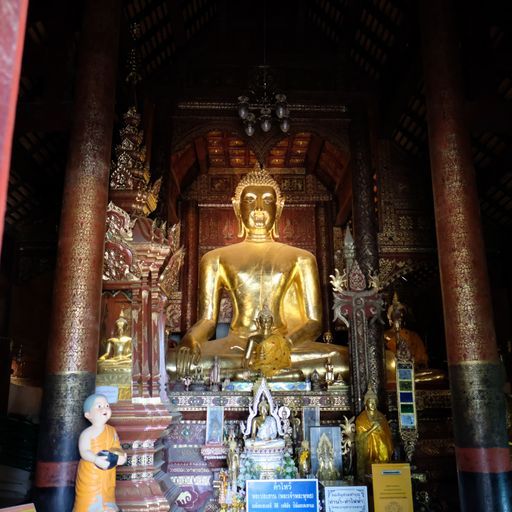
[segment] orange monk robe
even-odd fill
[[[415,363],[415,366],[421,368],[428,368],[428,356],[423,342],[420,336],[416,332],[405,329],[400,329],[400,336],[407,344]],[[384,332],[384,336],[386,343],[386,348],[396,354],[396,333],[392,328]]]
[[[366,470],[370,472],[372,463],[385,463],[390,461],[393,450],[392,435],[387,421],[384,415],[378,411],[374,411],[374,418],[370,419],[366,410],[363,410],[360,415],[356,418],[356,435],[363,435],[372,428],[374,422],[378,422],[380,427],[368,434],[362,448],[366,456],[365,461],[367,466]]]
[[[81,459],[78,466],[76,482],[76,497],[73,512],[92,512],[115,511],[119,510],[115,503],[115,494],[116,468],[104,470],[99,468],[93,463]],[[109,425],[105,425],[104,431],[97,437],[91,440],[91,451],[97,454],[102,450],[110,450],[113,448],[121,449],[120,444],[115,428]]]

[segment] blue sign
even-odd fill
[[[246,485],[246,501],[247,505],[246,512],[259,512],[269,510],[301,511],[318,512],[318,480],[314,479],[282,479],[278,480],[247,480]]]

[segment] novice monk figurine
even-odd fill
[[[83,407],[85,416],[92,424],[82,432],[79,439],[79,450],[81,458],[78,467],[76,482],[76,497],[73,512],[88,512],[115,511],[119,510],[115,502],[115,489],[116,473],[115,466],[125,464],[127,457],[121,449],[118,436],[114,428],[106,424],[111,416],[111,409],[105,396],[100,394],[93,394],[86,399]]]

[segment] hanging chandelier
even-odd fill
[[[263,132],[270,132],[273,120],[277,121],[282,132],[287,133],[290,128],[290,114],[286,96],[275,87],[275,79],[268,66],[264,64],[257,67],[250,82],[248,93],[238,97],[238,114],[244,125],[246,134],[251,137],[254,133],[256,124],[258,124]]]
[[[270,131],[272,127],[272,120],[276,119],[282,132],[287,133],[290,128],[290,116],[286,95],[277,89],[274,76],[266,62],[266,0],[263,0],[263,64],[255,68],[249,80],[248,92],[238,97],[238,115],[244,124],[245,132],[248,136],[252,136],[255,132],[255,127],[258,122],[262,131],[266,133]]]

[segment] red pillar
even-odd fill
[[[438,246],[452,402],[456,455],[462,511],[485,511],[502,512],[512,510],[511,469],[505,419],[504,372],[499,360],[493,322],[493,317],[475,176],[470,145],[470,134],[464,121],[462,84],[457,42],[450,3],[446,0],[422,0],[421,6],[424,70],[425,74],[430,153]]]
[[[183,334],[196,322],[197,316],[198,288],[198,271],[199,259],[198,255],[199,247],[199,213],[197,201],[188,201],[184,206],[184,210],[185,238],[184,242],[186,251],[184,264],[185,272],[185,278],[182,290],[182,310],[181,327]]]
[[[28,0],[1,0],[0,5],[0,126],[0,250],[2,245],[5,211],[11,155],[12,139],[17,100],[24,39]]]
[[[323,325],[323,331],[332,330],[331,326],[332,312],[332,294],[330,291],[330,285],[329,276],[333,267],[333,250],[332,239],[329,228],[332,224],[328,222],[328,211],[325,203],[317,203],[315,210],[315,218],[317,245],[316,255],[317,259],[320,277],[320,284],[322,291]]]
[[[120,0],[88,0],[85,5],[76,83],[74,114],[64,188],[59,237],[56,278],[53,301],[53,311],[48,350],[47,371],[41,420],[38,459],[36,471],[37,505],[38,511],[71,510],[74,497],[74,481],[78,457],[78,436],[86,425],[83,415],[83,401],[94,389],[98,350],[103,254],[114,107],[120,8]]]

